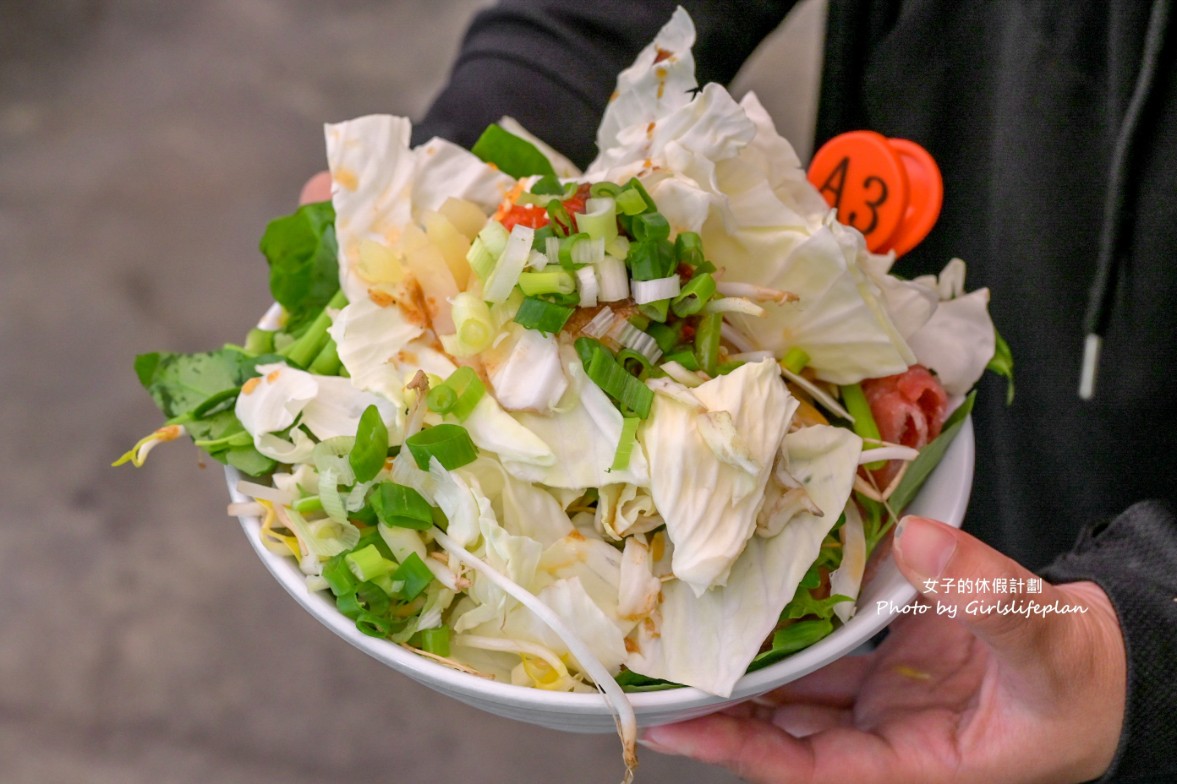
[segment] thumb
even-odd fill
[[[966,533],[940,522],[912,516],[902,518],[897,528],[893,547],[898,568],[929,603],[936,605],[937,614],[954,619],[989,646],[999,659],[1015,667],[1039,665],[1049,657],[1052,634],[1064,612],[1084,610],[1069,607],[1063,593],[1014,561]]]
[[[304,185],[300,193],[299,205],[330,200],[332,196],[331,190],[332,186],[331,174],[327,171],[320,171],[310,178]]]

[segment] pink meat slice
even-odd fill
[[[875,379],[864,380],[861,385],[879,430],[882,440],[918,449],[922,448],[939,435],[947,413],[948,395],[938,380],[927,368],[914,364],[903,373]],[[873,473],[881,489],[888,484],[900,467],[899,462],[891,461],[886,467]]]

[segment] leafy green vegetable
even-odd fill
[[[497,124],[491,124],[483,133],[471,149],[472,153],[480,159],[497,167],[500,171],[517,179],[534,175],[558,181],[558,177],[549,159],[532,143],[507,131]]]
[[[240,388],[247,379],[257,375],[256,365],[277,360],[273,355],[252,356],[235,347],[226,347],[217,351],[187,354],[160,352],[137,355],[134,366],[139,380],[166,417],[173,420],[194,412],[212,399],[224,397],[226,393]]]
[[[664,690],[676,688],[681,688],[681,684],[674,683],[666,680],[649,677],[624,668],[614,679],[621,686],[624,691],[632,693]]]
[[[139,355],[135,361],[135,371],[141,383],[171,424],[182,424],[195,443],[214,459],[232,465],[248,475],[257,476],[272,470],[277,463],[255,451],[249,436],[229,406],[245,381],[257,375],[256,365],[277,360],[274,355],[252,356],[237,348],[227,346],[218,351],[187,354],[160,352]]]
[[[924,482],[941,460],[949,446],[973,408],[976,393],[974,390],[946,420],[939,436],[921,450],[918,456],[909,464],[903,479],[888,500],[889,507],[897,512],[905,508],[913,499]]]
[[[385,464],[389,446],[389,435],[385,424],[376,405],[369,405],[363,412],[359,420],[354,444],[349,454],[349,463],[354,472],[357,481],[366,482],[374,479]]]
[[[1006,378],[1008,382],[1007,387],[1006,401],[1007,405],[1012,404],[1014,397],[1014,363],[1011,350],[1008,344],[995,328],[995,353],[987,365],[987,369],[1002,377]]]
[[[335,212],[330,201],[302,205],[292,214],[270,221],[258,245],[270,267],[270,288],[272,296],[288,313],[287,329],[293,332],[316,316],[339,289],[338,252],[334,226]]]

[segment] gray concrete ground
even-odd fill
[[[619,771],[616,738],[559,734],[491,717],[428,691],[352,649],[312,620],[270,579],[225,511],[225,489],[218,465],[203,465],[188,443],[158,450],[144,469],[110,469],[110,462],[158,421],[131,370],[134,354],[152,350],[200,350],[240,339],[267,301],[265,267],[255,247],[266,220],[291,210],[303,178],[322,166],[321,123],[379,110],[416,115],[441,83],[463,26],[481,0],[343,0],[212,0],[164,3],[147,0],[0,0],[0,592],[0,783],[465,781],[472,782],[607,782]],[[756,87],[789,134],[806,149],[819,14],[812,4],[742,74],[739,88]],[[735,777],[718,769],[645,753],[639,782],[730,782]]]

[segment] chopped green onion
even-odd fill
[[[660,351],[664,353],[669,353],[678,343],[681,338],[681,326],[682,322],[678,322],[674,326],[655,322],[648,325],[645,331],[655,342]]]
[[[697,372],[701,370],[701,366],[693,350],[684,348],[673,352],[669,352],[664,356],[664,361],[669,362],[674,362],[693,372]]]
[[[582,363],[587,366],[592,359],[596,351],[601,350],[605,350],[603,345],[599,340],[589,337],[581,337],[574,341],[574,348]]]
[[[555,234],[550,225],[546,224],[536,229],[533,238],[532,249],[541,252],[546,252],[547,242],[548,238],[555,238]]]
[[[468,292],[460,292],[451,299],[451,316],[455,325],[455,336],[443,336],[443,346],[450,355],[461,357],[474,355],[488,348],[497,332],[488,306],[480,297]]]
[[[487,302],[496,303],[505,302],[514,288],[530,254],[534,232],[532,228],[518,223],[512,228],[503,252],[498,258],[493,268],[485,280],[483,297]]]
[[[701,369],[709,375],[715,376],[718,363],[718,357],[721,333],[722,319],[722,314],[706,314],[700,318],[695,337],[695,354]]]
[[[450,656],[451,633],[449,627],[437,627],[429,629],[419,630],[410,640],[409,644],[427,653],[445,658]]]
[[[402,584],[399,593],[404,600],[410,601],[417,597],[429,584],[434,578],[433,573],[416,553],[412,553],[404,560],[392,575],[392,582]]]
[[[631,275],[634,280],[652,280],[669,276],[675,272],[675,261],[673,247],[670,243],[663,240],[647,240],[647,241],[631,243],[626,261],[631,271]]]
[[[546,254],[535,248],[533,242],[533,247],[529,254],[525,267],[529,268],[536,271],[542,271],[549,264],[548,259]]]
[[[560,264],[566,268],[571,268],[576,263],[576,249],[581,245],[591,241],[590,237],[587,233],[579,232],[563,238],[559,241],[557,259]]]
[[[618,236],[616,206],[614,200],[608,197],[589,198],[586,202],[586,211],[577,216],[577,225],[580,230],[586,233],[595,240],[600,240],[604,246]]]
[[[372,505],[380,523],[388,526],[418,530],[428,530],[433,524],[433,509],[427,500],[414,488],[392,482],[382,482],[376,487],[372,497]]]
[[[474,370],[467,366],[460,366],[444,382],[430,390],[427,402],[431,410],[454,416],[459,422],[465,422],[486,392],[485,386]],[[434,398],[437,393],[437,408]]]
[[[653,368],[654,366],[650,359],[640,352],[631,348],[623,348],[618,351],[616,357],[617,361],[627,372],[640,378],[645,378]]]
[[[594,266],[599,279],[598,301],[603,302],[615,302],[629,298],[629,275],[623,260],[610,256],[606,256]]]
[[[840,387],[842,401],[847,411],[853,418],[853,429],[862,439],[877,442],[881,441],[881,435],[868,402],[860,384],[851,384]],[[865,465],[868,470],[877,470],[885,466],[885,461],[879,461]]]
[[[593,266],[585,266],[576,270],[577,286],[579,294],[578,307],[596,307],[600,288],[596,273]]]
[[[549,216],[549,224],[556,236],[566,237],[573,231],[574,223],[564,204],[559,199],[552,199],[548,203],[546,208]]]
[[[578,351],[584,360],[580,348],[581,341],[591,341],[587,345],[589,358],[585,365],[586,372],[590,379],[617,403],[623,411],[632,411],[643,419],[648,416],[653,400],[653,392],[643,383],[625,370],[612,354],[597,342],[584,338],[577,340]]]
[[[320,497],[316,495],[302,497],[294,503],[292,508],[300,514],[311,514],[322,511],[322,503]]]
[[[631,216],[639,215],[645,211],[647,206],[644,198],[637,190],[631,187],[627,187],[619,192],[615,198],[616,208],[621,211],[624,215]]]
[[[405,443],[419,468],[428,471],[431,458],[436,458],[443,467],[450,470],[463,466],[477,459],[477,450],[464,427],[455,424],[443,423],[422,430],[407,439]]]
[[[716,370],[716,375],[725,375],[733,371],[747,363],[742,360],[728,360],[717,365]]]
[[[610,471],[623,471],[628,468],[633,450],[636,443],[636,435],[640,419],[636,417],[624,417],[623,424],[618,444]]]
[[[681,318],[698,314],[716,293],[716,283],[711,273],[695,274],[682,288],[671,304],[672,311]]]
[[[617,342],[624,347],[635,351],[642,355],[650,363],[655,362],[662,353],[653,337],[635,326],[632,322],[624,324],[616,336]]]
[[[669,315],[670,299],[663,299],[652,302],[643,304],[638,306],[640,314],[653,321],[661,323],[666,321]]]
[[[361,611],[355,619],[356,629],[369,636],[384,639],[394,632],[394,624],[391,619],[374,613]]]
[[[449,413],[457,403],[457,392],[453,388],[442,385],[438,385],[432,387],[429,391],[426,400],[427,407],[432,411],[443,415]]]
[[[628,255],[629,250],[631,243],[628,237],[619,234],[618,236],[606,244],[606,255],[621,259],[625,259]]]
[[[333,595],[338,597],[354,591],[358,582],[349,565],[345,560],[346,554],[340,554],[329,558],[322,568],[322,575]]]
[[[526,297],[523,301],[515,315],[514,320],[522,326],[548,334],[553,334],[560,331],[574,311],[573,307],[557,304],[533,297]]]
[[[525,295],[532,296],[551,294],[569,294],[577,290],[576,281],[572,274],[563,269],[532,272],[524,272],[519,275],[518,285]]]
[[[375,478],[385,464],[389,447],[389,434],[379,409],[374,405],[369,405],[360,416],[354,443],[348,455],[348,460],[358,482],[367,482]]]
[[[809,354],[799,347],[794,346],[789,349],[779,363],[786,369],[795,374],[800,373],[808,364],[810,360]]]
[[[345,554],[344,559],[351,571],[359,581],[366,582],[390,573],[396,568],[395,562],[385,559],[374,545],[368,545]]]
[[[629,316],[628,323],[639,330],[645,330],[649,327],[651,323],[650,319],[639,313],[636,313]]]
[[[581,330],[582,334],[586,335],[593,338],[599,338],[608,333],[615,320],[616,316],[608,306],[602,307],[597,313]]]
[[[634,216],[631,225],[631,232],[637,241],[660,240],[665,240],[669,238],[670,230],[668,221],[661,213],[654,211]]]
[[[505,249],[509,235],[508,231],[500,222],[491,220],[480,230],[467,254],[467,260],[473,270],[484,283],[496,260]]]
[[[626,187],[636,191],[642,198],[648,211],[656,211],[656,204],[640,180],[636,177],[631,177]]]
[[[602,238],[589,238],[573,244],[570,251],[571,261],[573,265],[595,264],[601,261],[605,256],[605,243]]]
[[[605,181],[594,183],[590,186],[590,196],[594,198],[614,198],[621,192],[621,187],[613,182]]]
[[[704,263],[701,238],[696,232],[682,232],[675,238],[675,254],[678,262],[693,267],[697,267]]]
[[[680,294],[681,288],[680,278],[676,274],[654,279],[635,279],[630,286],[634,302],[640,305],[675,298]]]

